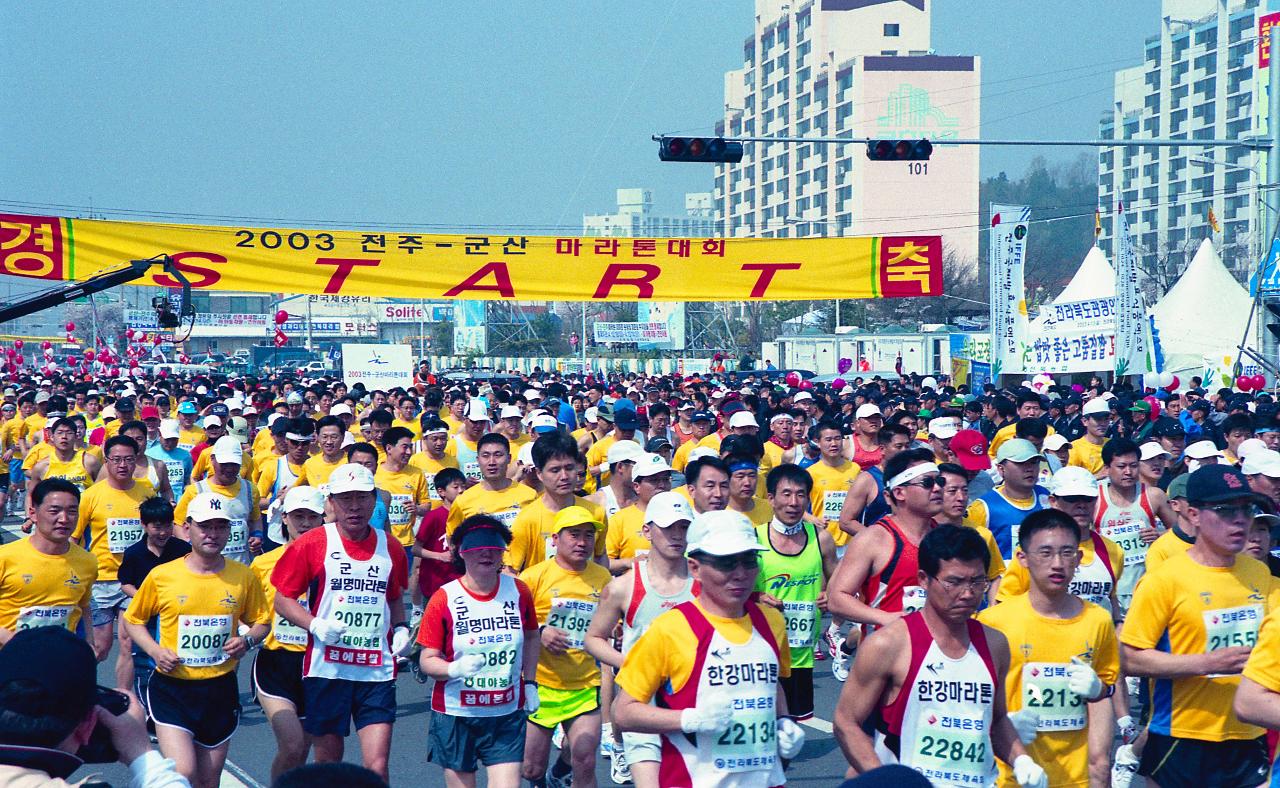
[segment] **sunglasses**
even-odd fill
[[[700,558],[702,562],[723,573],[728,573],[737,568],[752,569],[759,568],[759,559],[757,553],[752,552],[731,556],[709,556],[705,555]]]
[[[920,479],[920,480],[902,484],[901,486],[917,486],[925,490],[930,490],[937,486],[943,486],[946,482],[939,476],[928,476]]]

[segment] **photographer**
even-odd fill
[[[144,725],[126,713],[127,697],[96,686],[96,660],[91,646],[64,628],[47,627],[20,631],[0,650],[0,784],[18,788],[71,785],[66,779],[85,762],[102,762],[117,758],[129,767],[131,788],[170,788],[190,785],[176,770],[173,763],[151,749]],[[116,714],[99,705],[104,702],[113,705],[123,700],[125,706]]]

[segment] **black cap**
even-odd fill
[[[225,419],[229,414],[229,407],[222,403],[216,403],[210,407],[210,414],[218,416]]]
[[[1187,482],[1186,497],[1190,503],[1212,503],[1254,497],[1246,477],[1237,467],[1223,464],[1212,464],[1200,468],[1191,474]]]
[[[1158,419],[1152,430],[1153,437],[1164,437],[1168,438],[1185,437],[1185,431],[1180,422],[1171,418],[1162,418]]]
[[[714,422],[715,418],[709,411],[697,411],[690,415],[690,422],[705,421]]]
[[[38,690],[13,697],[6,693],[3,710],[27,715],[40,716],[50,713],[69,716],[79,716],[87,713],[97,700],[96,670],[97,662],[92,649],[85,640],[62,627],[50,626],[18,631],[0,650],[0,694],[10,682],[20,681],[38,686]]]
[[[630,408],[621,408],[615,409],[614,416],[614,423],[617,428],[625,430],[632,430],[640,428],[641,424],[637,413]]]
[[[1189,406],[1189,410],[1200,410],[1208,412],[1212,407],[1208,401],[1201,399],[1193,403]]]
[[[651,438],[645,443],[645,451],[651,453],[655,453],[664,448],[673,448],[672,444],[667,438],[659,436]]]
[[[122,411],[132,411],[136,410],[136,405],[135,400],[131,397],[121,397],[115,404],[117,412]]]

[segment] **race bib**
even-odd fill
[[[70,619],[73,608],[69,606],[33,606],[20,608],[17,618],[15,631],[20,631],[42,627],[50,627],[59,626],[70,630]]]
[[[1103,529],[1103,535],[1109,538],[1120,546],[1124,552],[1124,566],[1128,567],[1140,564],[1144,564],[1148,549],[1148,544],[1140,537],[1140,525],[1136,520]]]
[[[552,601],[545,626],[564,631],[567,635],[569,647],[576,649],[584,648],[585,633],[597,606],[595,601],[556,597]]]
[[[308,642],[308,631],[294,624],[276,612],[272,626],[272,634],[276,641],[284,646],[290,646],[305,647]],[[299,601],[305,603],[305,599]]]
[[[1263,617],[1262,604],[1254,604],[1228,608],[1204,611],[1203,616],[1206,635],[1205,653],[1229,647],[1243,646],[1252,648],[1256,644],[1258,631]],[[1208,678],[1221,677],[1230,674],[1210,674]]]
[[[479,481],[482,477],[478,461],[469,461],[464,463],[462,469],[465,476],[472,481]]]
[[[956,716],[941,708],[922,709],[921,718],[926,724],[919,727],[913,750],[910,756],[910,765],[935,781],[949,775],[946,783],[985,786],[989,767],[989,735],[983,719]]]
[[[403,526],[409,524],[413,518],[413,496],[392,494],[390,506],[388,510],[389,521],[392,526]]]
[[[435,473],[424,473],[425,480],[428,493],[429,499],[433,501],[443,501],[434,485]]]
[[[815,602],[783,601],[783,613],[787,631],[788,645],[795,649],[813,647],[815,640],[817,627],[816,606]]]
[[[1067,663],[1030,662],[1024,665],[1022,671],[1022,708],[1038,712],[1040,721],[1036,730],[1043,731],[1066,731],[1084,729],[1086,720],[1084,699],[1069,689],[1067,682]]]
[[[519,513],[518,509],[513,507],[505,511],[490,513],[490,515],[501,522],[509,529]]]
[[[904,613],[911,613],[921,610],[924,606],[926,599],[926,593],[924,588],[919,586],[907,586],[903,588],[902,607]]]
[[[771,769],[776,761],[777,755],[776,731],[777,719],[775,698],[751,695],[732,698],[733,720],[727,729],[717,737],[715,749],[715,765],[717,769],[728,772],[758,771]]]
[[[478,649],[473,649],[470,653],[479,653],[486,661],[478,674],[463,680],[464,690],[460,695],[463,705],[491,705],[508,702],[513,699],[514,681],[512,665],[522,658],[521,651],[514,646],[514,636],[509,632],[479,638],[481,642]],[[489,694],[484,697],[486,702],[480,702],[480,695],[466,692],[465,690],[487,693],[501,693],[496,696]],[[468,703],[469,696],[474,703]]]
[[[106,523],[108,550],[111,553],[123,553],[127,548],[140,540],[144,535],[144,530],[140,518],[108,518]]]
[[[822,503],[822,517],[826,522],[838,521],[842,512],[847,495],[847,490],[839,491],[828,491],[823,494]]]
[[[230,522],[230,530],[227,543],[221,552],[224,556],[248,553],[248,530],[247,521],[242,518],[232,518]]]
[[[339,597],[333,613],[334,618],[346,625],[347,629],[337,644],[324,647],[325,661],[374,667],[381,667],[388,623],[385,617],[385,596],[374,593],[344,592]]]
[[[231,615],[197,616],[179,615],[178,620],[177,647],[176,652],[181,663],[189,667],[206,667],[219,665],[228,660],[228,656],[223,650],[232,633],[232,619]]]

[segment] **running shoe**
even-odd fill
[[[552,740],[553,746],[558,749],[563,749],[565,744],[565,735],[562,726],[558,725],[553,729]]]
[[[835,678],[842,683],[846,681],[849,675],[849,666],[854,654],[845,653],[843,648],[837,648],[835,654],[832,659],[832,673]]]
[[[613,782],[618,785],[624,785],[632,783],[631,769],[627,761],[623,750],[615,744],[613,750],[612,761],[610,769],[610,775]]]
[[[600,756],[607,759],[612,758],[615,752],[615,744],[613,736],[612,723],[603,723],[599,751]]]
[[[833,622],[827,629],[824,634],[827,645],[827,652],[834,661],[839,658],[839,649],[844,640],[840,633],[840,628]]]
[[[1134,753],[1132,745],[1123,745],[1117,748],[1111,774],[1111,780],[1112,788],[1130,788],[1136,778],[1140,758]]]

